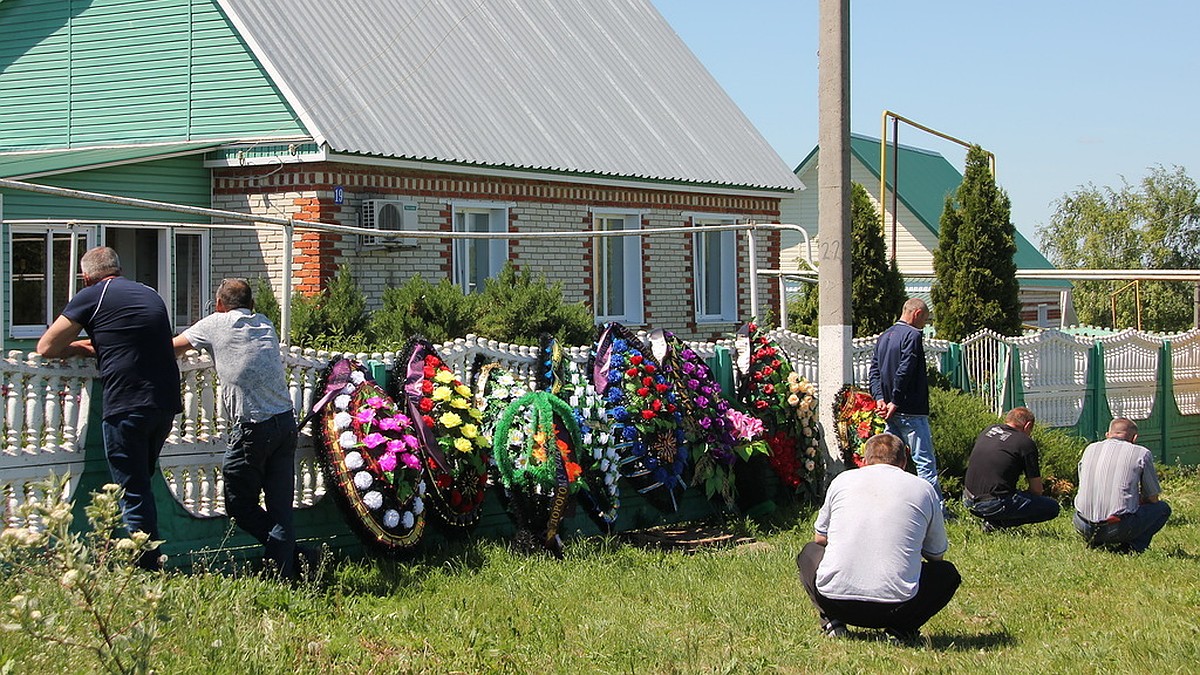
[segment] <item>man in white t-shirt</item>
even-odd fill
[[[931,483],[905,472],[906,454],[902,440],[893,434],[883,433],[870,437],[865,446],[865,467],[840,473],[832,482],[814,525],[814,541],[807,544],[797,558],[801,580],[820,616],[823,632],[834,638],[846,635],[846,625],[885,629],[890,638],[909,644],[919,639],[919,629],[951,600],[962,579],[953,564],[942,559],[948,547],[939,495]]]
[[[191,348],[208,351],[213,357],[229,429],[229,441],[222,467],[226,510],[236,523],[264,546],[266,561],[281,578],[294,579],[300,576],[296,558],[301,555],[313,570],[317,557],[316,550],[296,547],[293,517],[297,423],[287,385],[278,338],[274,327],[264,315],[255,312],[252,291],[244,279],[225,279],[216,293],[216,312],[200,320],[173,339],[175,350],[181,355]],[[265,507],[260,506],[260,493]]]

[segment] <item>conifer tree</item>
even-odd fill
[[[948,197],[940,220],[938,248],[934,251],[933,320],[939,338],[958,341],[982,329],[990,329],[1004,335],[1016,335],[1021,330],[1019,288],[1015,275],[1015,229],[1010,218],[1010,199],[997,185],[990,169],[987,153],[976,145],[968,151],[964,179],[953,197]]]

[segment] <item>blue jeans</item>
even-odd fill
[[[911,452],[917,475],[931,484],[937,492],[941,501],[942,497],[939,483],[937,463],[934,451],[928,415],[914,415],[894,414],[887,422],[887,431],[903,439]]]
[[[226,510],[239,526],[264,546],[266,558],[285,579],[295,576],[294,556],[295,540],[293,525],[293,508],[295,476],[294,462],[298,431],[294,414],[289,411],[256,423],[245,422],[233,425],[223,463],[224,491]],[[260,505],[259,494],[263,495],[264,508]]]
[[[113,415],[102,420],[102,437],[112,480],[123,488],[122,513],[126,528],[131,532],[145,532],[154,540],[160,539],[156,506],[151,488],[151,481],[164,443],[171,430],[174,415],[157,410],[142,410]],[[152,569],[160,568],[158,552],[155,548],[137,562],[140,566]]]
[[[1169,505],[1165,502],[1160,501],[1151,503],[1141,504],[1135,513],[1121,515],[1119,522],[1094,524],[1082,518],[1077,512],[1074,517],[1073,523],[1090,547],[1115,546],[1126,544],[1134,551],[1141,552],[1149,547],[1152,537],[1165,526],[1171,512]]]
[[[964,499],[964,504],[969,512],[993,526],[1002,528],[1051,520],[1059,515],[1061,507],[1058,502],[1050,497],[1035,495],[1028,492],[1018,491],[1013,494],[1002,498],[980,500]]]

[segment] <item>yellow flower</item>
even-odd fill
[[[461,452],[470,452],[473,446],[471,441],[461,437],[454,440],[454,445],[455,449]]]
[[[456,397],[450,400],[450,405],[455,408],[462,409],[467,409],[470,405],[466,398]]]
[[[455,387],[455,391],[459,396],[466,397],[471,397],[473,392],[465,385],[460,384]]]
[[[457,414],[452,412],[448,412],[439,417],[439,421],[445,428],[452,428],[456,427],[462,423],[462,418]]]
[[[468,423],[462,426],[462,434],[465,438],[470,439],[475,438],[478,434],[478,429],[476,425]]]
[[[447,369],[441,369],[435,374],[434,379],[437,382],[443,384],[448,384],[454,380],[454,376],[453,372]]]
[[[432,393],[432,400],[440,402],[449,400],[453,394],[449,387],[439,386],[440,387],[435,387]]]
[[[788,397],[787,401],[789,405],[794,406],[799,405],[800,401],[799,397],[795,394],[793,394]]]

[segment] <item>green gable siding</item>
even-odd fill
[[[272,84],[213,0],[6,0],[0,3],[0,21],[6,37],[0,43],[0,126],[0,151],[60,147],[82,147],[107,144],[308,135],[282,96]]]

